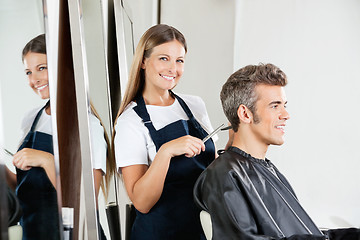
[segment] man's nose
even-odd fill
[[[286,109],[285,107],[284,107],[281,113],[280,118],[285,120],[289,120],[290,119],[290,115]]]

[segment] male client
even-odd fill
[[[224,112],[230,123],[234,132],[231,146],[212,163],[201,175],[195,185],[194,191],[195,201],[200,208],[210,213],[212,222],[214,240],[239,239],[249,240],[260,239],[325,239],[325,237],[302,207],[288,181],[265,156],[269,145],[283,145],[285,126],[290,117],[286,109],[287,102],[284,87],[287,83],[287,78],[283,71],[271,64],[248,65],[232,74],[223,87],[220,95]],[[344,239],[360,239],[356,238],[342,238]]]

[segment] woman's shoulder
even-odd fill
[[[126,149],[128,150],[134,146],[138,147],[143,145],[145,146],[150,143],[149,139],[150,137],[148,133],[148,129],[144,125],[142,120],[132,108],[136,106],[136,102],[131,102],[125,109],[121,115],[117,118],[114,128],[114,145],[119,146],[127,146]]]
[[[33,108],[25,112],[25,114],[23,116],[22,121],[21,128],[25,128],[32,124],[37,114],[42,108],[44,106],[40,106]]]
[[[202,99],[201,97],[192,95],[180,94],[176,94],[181,98],[182,98],[187,105],[188,106],[195,117],[195,118],[208,133],[212,132],[213,130],[207,111],[205,103]],[[213,138],[214,141],[218,140],[216,134]]]
[[[91,132],[97,134],[95,135],[103,136],[104,134],[104,129],[101,123],[100,119],[91,112],[89,114],[89,118],[90,130]]]
[[[203,104],[204,102],[201,97],[194,95],[185,94],[181,93],[175,93],[180,97],[187,103],[192,103],[196,104],[197,103],[201,103]]]
[[[20,127],[20,132],[22,139],[23,139],[29,130],[30,130],[33,123],[37,114],[41,109],[44,106],[40,106],[33,108],[30,110],[26,111],[24,115],[23,116]]]
[[[124,110],[118,118],[117,121],[129,121],[131,122],[133,120],[140,119],[140,118],[133,109],[133,108],[137,106],[136,102],[132,101],[126,106]]]
[[[118,118],[115,125],[115,130],[117,130],[125,128],[134,128],[143,127],[142,120],[133,109],[133,108],[138,105],[133,101],[129,103],[121,114]]]
[[[90,111],[89,114],[89,120],[90,126],[100,126],[102,129],[102,125],[100,120],[95,114]]]
[[[36,115],[44,106],[39,106],[35,107],[25,112],[24,117],[25,118],[29,118],[33,116],[35,117]]]
[[[198,113],[206,112],[206,107],[204,102],[202,98],[198,96],[185,94],[179,93],[181,94],[177,94],[180,98],[184,100],[184,101],[192,111],[194,111]]]

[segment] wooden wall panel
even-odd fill
[[[81,159],[79,135],[78,120],[76,98],[74,73],[73,64],[71,39],[69,18],[68,3],[66,0],[60,0],[59,40],[58,63],[57,100],[57,121],[60,169],[60,173],[62,197],[62,206],[74,208],[74,231],[73,233],[74,239],[78,239],[79,223],[80,195],[81,173]]]
[[[111,107],[112,121],[113,122],[115,121],[121,101],[120,86],[120,77],[117,46],[116,31],[115,19],[114,6],[114,2],[109,0],[108,5],[108,28],[107,45],[108,49],[107,54],[108,69],[109,77],[109,86]]]

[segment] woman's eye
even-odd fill
[[[161,57],[160,60],[167,61],[167,58],[165,57]]]
[[[42,66],[38,68],[40,69],[39,70],[41,71],[47,69],[47,67],[46,66]]]
[[[30,75],[31,73],[31,71],[26,71],[25,73],[26,75]]]
[[[177,62],[182,63],[184,63],[184,60],[182,59],[178,59]]]

